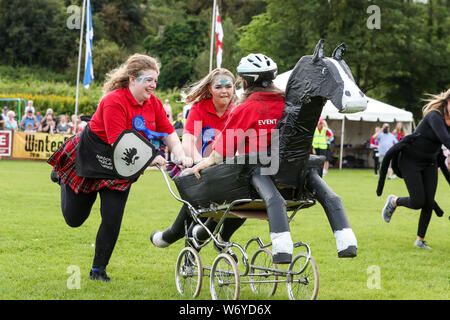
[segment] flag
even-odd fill
[[[85,63],[85,69],[84,76],[83,85],[87,90],[94,77],[92,58],[93,35],[92,16],[91,9],[90,0],[87,0],[87,5],[86,28],[86,40]]]
[[[222,44],[223,36],[223,31],[220,17],[219,13],[219,9],[217,6],[216,11],[216,24],[215,28],[216,38],[216,58],[217,68],[220,68],[222,63],[222,56],[223,48]]]

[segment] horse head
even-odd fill
[[[321,39],[317,44],[313,54],[301,57],[294,68],[289,78],[286,88],[284,113],[277,126],[280,131],[280,155],[282,159],[308,159],[315,129],[324,105],[328,98],[340,112],[351,113],[366,110],[368,99],[356,84],[349,68],[343,59],[346,49],[345,43],[340,45],[333,51],[332,57],[325,57],[324,50],[324,40]]]
[[[312,55],[302,57],[297,64],[292,73],[287,84],[287,88],[293,88],[298,92],[299,84],[303,84],[304,88],[301,98],[323,97],[331,101],[336,108],[341,112],[346,113],[352,113],[366,110],[368,100],[364,93],[358,87],[350,69],[343,59],[347,46],[343,43],[336,47],[333,52],[331,57],[325,57],[324,52],[324,46],[325,42],[322,38],[317,44]],[[287,97],[290,92],[286,92]]]

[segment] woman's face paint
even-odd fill
[[[214,78],[211,85],[209,87],[210,93],[212,94],[212,98],[213,102],[216,107],[223,107],[228,106],[232,98],[234,91],[234,87],[233,82],[231,78],[226,76],[221,76],[219,75]]]
[[[140,102],[144,101],[150,98],[151,94],[153,93],[156,88],[156,84],[158,79],[158,74],[155,70],[150,69],[146,70],[143,70],[139,76],[130,84],[130,89],[133,87],[132,92],[136,100]]]

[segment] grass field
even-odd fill
[[[0,165],[0,299],[111,299],[162,300],[183,299],[176,291],[174,277],[175,261],[185,242],[180,241],[165,250],[150,246],[149,235],[153,230],[166,228],[178,214],[179,204],[169,193],[159,172],[148,170],[132,188],[125,212],[120,235],[108,269],[112,283],[103,283],[89,280],[88,275],[94,252],[93,244],[100,221],[99,204],[97,200],[88,220],[80,228],[71,228],[66,225],[60,211],[59,187],[49,180],[50,166],[43,162],[1,160]],[[414,247],[419,213],[405,208],[398,208],[389,224],[382,221],[380,213],[388,194],[407,195],[402,179],[387,181],[383,197],[377,197],[375,193],[377,180],[371,170],[346,170],[331,170],[326,178],[327,183],[341,196],[351,224],[358,240],[358,256],[353,259],[338,259],[333,235],[324,211],[319,204],[298,213],[291,226],[294,241],[303,241],[309,244],[319,268],[320,284],[318,299],[334,300],[339,299],[448,300],[450,296],[450,222],[448,218],[450,210],[449,186],[441,174],[436,199],[446,213],[441,219],[433,214],[426,240],[433,250],[427,251]],[[268,225],[260,220],[248,220],[232,239],[243,246],[250,237],[259,236],[268,243]],[[242,285],[241,299],[266,299],[266,297],[254,295],[248,285]],[[78,267],[81,273],[80,289],[69,289],[73,273]],[[196,299],[210,299],[209,279],[205,278],[201,295]],[[216,255],[209,246],[202,251],[202,256],[210,265]],[[274,299],[287,299],[286,286],[280,285]]]

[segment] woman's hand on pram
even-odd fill
[[[193,166],[193,159],[191,157],[185,156],[181,158],[181,162],[178,166],[182,169],[189,168]]]
[[[151,166],[153,166],[157,165],[165,169],[166,163],[167,165],[167,160],[163,157],[161,155],[157,155],[154,159],[151,164]]]
[[[209,158],[204,158],[204,159],[190,169],[190,173],[193,173],[196,177],[197,179],[201,179],[200,171],[211,166],[212,165],[209,160]]]

